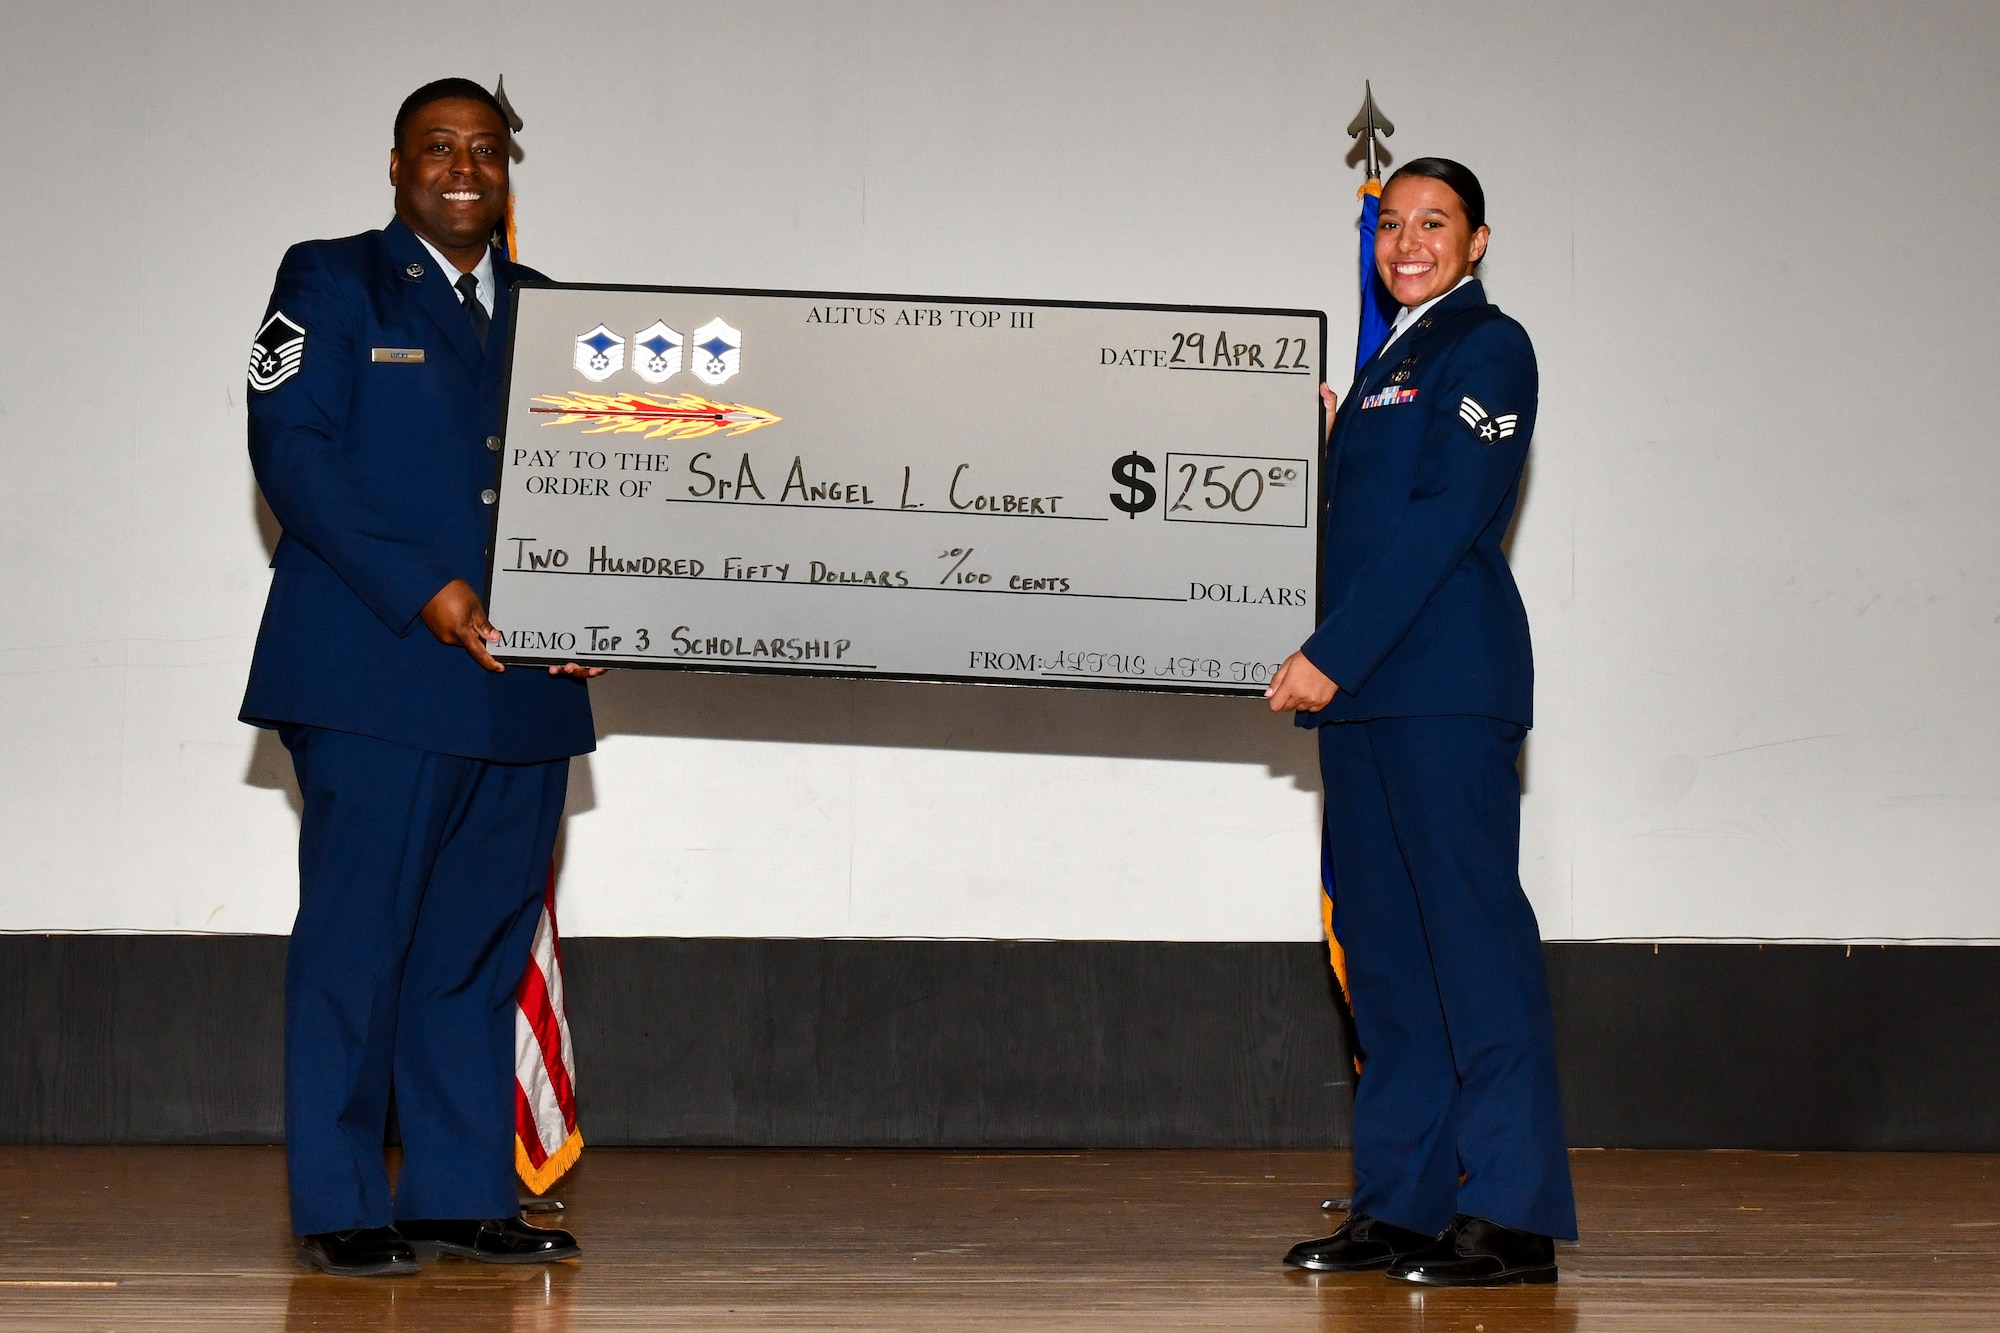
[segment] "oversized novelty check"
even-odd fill
[[[1315,625],[1325,317],[1321,312],[538,284],[517,289],[487,597],[502,660],[1255,694]]]

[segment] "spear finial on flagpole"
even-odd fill
[[[504,74],[497,78],[494,93],[495,99],[500,105],[510,130],[517,133],[524,129],[524,123],[511,102],[504,88]]]
[[[1356,192],[1361,212],[1358,220],[1360,305],[1357,341],[1357,369],[1365,364],[1386,342],[1396,304],[1375,273],[1374,248],[1383,187],[1381,179],[1382,167],[1388,154],[1378,141],[1394,134],[1394,124],[1384,115],[1374,101],[1371,84],[1364,82],[1364,104],[1346,130],[1357,142],[1346,158],[1351,165],[1357,158],[1366,159],[1367,180]]]
[[[1380,181],[1380,155],[1377,136],[1386,138],[1394,134],[1395,126],[1377,107],[1372,96],[1372,85],[1364,80],[1364,102],[1360,111],[1346,129],[1350,137],[1362,140],[1369,181]]]

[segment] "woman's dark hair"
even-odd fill
[[[510,119],[495,95],[476,82],[463,78],[445,78],[428,83],[411,93],[400,106],[394,122],[394,148],[401,149],[406,129],[418,111],[437,101],[462,99],[480,102],[494,111],[505,127]]]
[[[1424,177],[1439,180],[1455,192],[1461,200],[1471,231],[1475,232],[1485,224],[1485,201],[1483,189],[1476,175],[1461,163],[1440,157],[1426,157],[1413,160],[1398,168],[1392,175],[1389,183],[1405,175]]]

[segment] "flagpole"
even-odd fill
[[[555,862],[550,860],[541,915],[516,997],[515,1159],[517,1177],[529,1192],[516,1195],[521,1214],[563,1213],[564,1202],[544,1195],[574,1164],[584,1145],[576,1125],[575,1078],[563,990],[559,936],[556,915]],[[705,421],[709,431],[734,427],[730,434],[752,428],[734,405],[702,403],[706,412],[671,410],[681,404],[659,404],[643,401],[659,418],[657,434],[696,429]],[[510,262],[520,262],[511,178],[504,213],[492,239]],[[520,146],[511,139],[525,127],[508,94],[501,76],[492,90],[510,131],[509,163],[521,160]]]
[[[1362,206],[1357,226],[1359,291],[1356,354],[1357,372],[1374,356],[1388,336],[1393,301],[1380,282],[1374,266],[1374,242],[1382,189],[1381,170],[1384,153],[1378,140],[1394,134],[1394,126],[1374,102],[1371,83],[1364,81],[1364,100],[1361,110],[1347,128],[1349,136],[1359,141],[1368,176],[1356,194]],[[1337,903],[1328,835],[1323,825],[1321,854],[1322,922],[1331,965],[1343,1002],[1342,1021],[1358,1081],[1362,1066],[1351,1009],[1346,952],[1337,933]],[[1323,1210],[1345,1209],[1349,1200],[1331,1197],[1322,1203]]]

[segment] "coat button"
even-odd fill
[[[486,438],[486,447],[491,451],[499,451],[502,444],[501,438],[496,435],[491,435]]]
[[[482,504],[491,505],[495,503],[497,499],[497,494],[495,490],[489,488],[482,491],[480,497]]]

